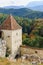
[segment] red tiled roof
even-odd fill
[[[15,30],[23,28],[16,22],[16,21],[13,17],[13,16],[10,15],[2,24],[1,27],[1,29],[6,30]]]

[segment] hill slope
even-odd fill
[[[39,11],[43,12],[43,5],[39,5],[39,6],[30,7],[30,9],[37,11]]]
[[[33,1],[29,3],[26,7],[31,9],[34,10],[39,11],[43,11],[43,1]]]
[[[43,18],[43,12],[35,11],[32,10],[27,8],[15,9],[11,8],[13,9],[8,9],[0,8],[0,13],[9,14],[11,14],[17,16],[23,17],[34,18]]]
[[[3,8],[8,9],[12,9],[10,8],[17,9],[24,8],[24,6],[4,6]]]

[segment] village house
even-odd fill
[[[1,45],[0,50],[0,56],[3,57],[5,56],[6,52],[6,48],[10,48],[9,49],[13,57],[14,56],[15,57],[19,48],[22,44],[22,28],[16,21],[13,17],[14,16],[9,15],[5,21],[1,24],[0,29],[0,47]],[[4,47],[3,45],[4,42]],[[3,56],[2,54],[3,52]],[[2,48],[3,48],[3,49],[2,50]],[[5,50],[5,51],[4,52],[4,50]]]

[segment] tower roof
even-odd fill
[[[1,29],[6,30],[15,30],[23,28],[16,22],[16,20],[12,17],[14,16],[9,15],[11,16],[7,16],[9,17],[2,23],[1,28]]]

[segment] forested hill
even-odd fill
[[[33,47],[43,48],[43,19],[38,18],[40,19],[34,19],[24,18],[16,16],[13,17],[17,20],[16,21],[22,26],[23,37],[22,35],[23,42],[22,40],[23,44]],[[0,24],[2,24],[2,23],[6,18],[7,17],[10,15],[0,14]]]
[[[43,18],[43,12],[36,11],[30,10],[32,9],[25,8],[15,9],[11,8],[11,9],[0,8],[0,13],[9,14],[11,14],[17,16],[23,17],[34,18]]]

